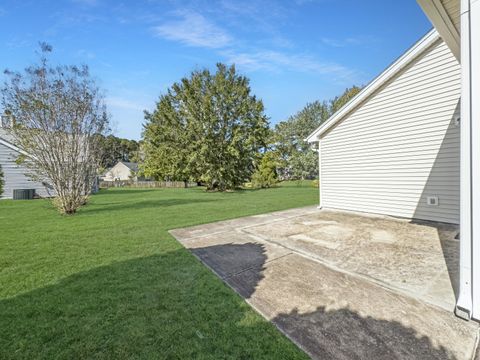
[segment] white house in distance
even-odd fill
[[[118,163],[108,170],[105,174],[102,179],[104,181],[122,181],[137,180],[138,163],[130,162],[119,161]]]
[[[320,185],[320,207],[384,214],[408,218],[460,224],[460,286],[456,312],[461,317],[480,320],[480,68],[480,0],[417,0],[434,26],[432,30],[367,86],[354,98],[310,135],[306,140],[319,143]]]
[[[16,160],[20,154],[27,156],[29,155],[21,149],[14,145],[10,137],[0,123],[0,163],[4,176],[4,190],[0,197],[2,199],[12,199],[14,190],[17,189],[34,189],[36,196],[43,197],[50,197],[55,195],[55,193],[50,185],[46,181],[44,182],[33,181],[30,177],[27,176],[28,171],[24,165],[17,164]]]

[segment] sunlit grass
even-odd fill
[[[317,190],[307,184],[283,184],[276,188],[265,190],[247,190],[230,193],[207,193],[201,189],[115,189],[105,190],[92,197],[91,202],[74,216],[60,216],[47,200],[23,201],[0,201],[0,358],[45,358],[173,358],[177,359],[196,358],[273,358],[305,358],[304,354],[273,326],[261,317],[168,234],[168,229],[315,204],[317,200]]]

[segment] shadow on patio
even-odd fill
[[[264,316],[275,324],[311,356],[320,359],[469,359],[474,351],[478,327],[475,323],[462,321],[454,316],[452,312],[431,304],[423,299],[436,296],[435,290],[442,289],[448,290],[450,280],[446,269],[438,236],[444,241],[451,242],[452,228],[440,229],[423,224],[415,224],[334,212],[308,212],[299,215],[298,208],[293,217],[276,220],[273,212],[260,223],[258,218],[246,218],[175,230],[170,232],[185,246]],[[419,248],[415,248],[418,238],[425,236],[430,239]],[[409,295],[410,291],[423,290],[422,296]],[[455,245],[447,250],[455,261]],[[438,255],[433,258],[424,257],[433,249]],[[392,280],[394,285],[386,287],[387,283],[377,279]],[[396,285],[405,287],[405,291],[394,290]],[[427,281],[429,288],[424,288]]]

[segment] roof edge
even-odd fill
[[[441,38],[436,29],[432,29],[394,62],[364,88],[354,97],[314,131],[304,140],[310,143],[319,141],[319,137],[347,115],[374,93],[383,85],[397,74],[420,55],[437,40]]]
[[[430,21],[437,30],[458,61],[460,62],[460,34],[444,4],[439,0],[417,0],[417,2]]]
[[[7,147],[17,152],[26,156],[30,156],[28,153],[18,147],[6,140],[2,138],[0,138],[0,144],[2,144]]]

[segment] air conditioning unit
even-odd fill
[[[439,200],[438,196],[428,196],[427,199],[427,205],[432,206],[438,206],[439,204]]]
[[[34,198],[35,193],[35,189],[14,189],[13,192],[13,199],[16,200],[30,200]]]

